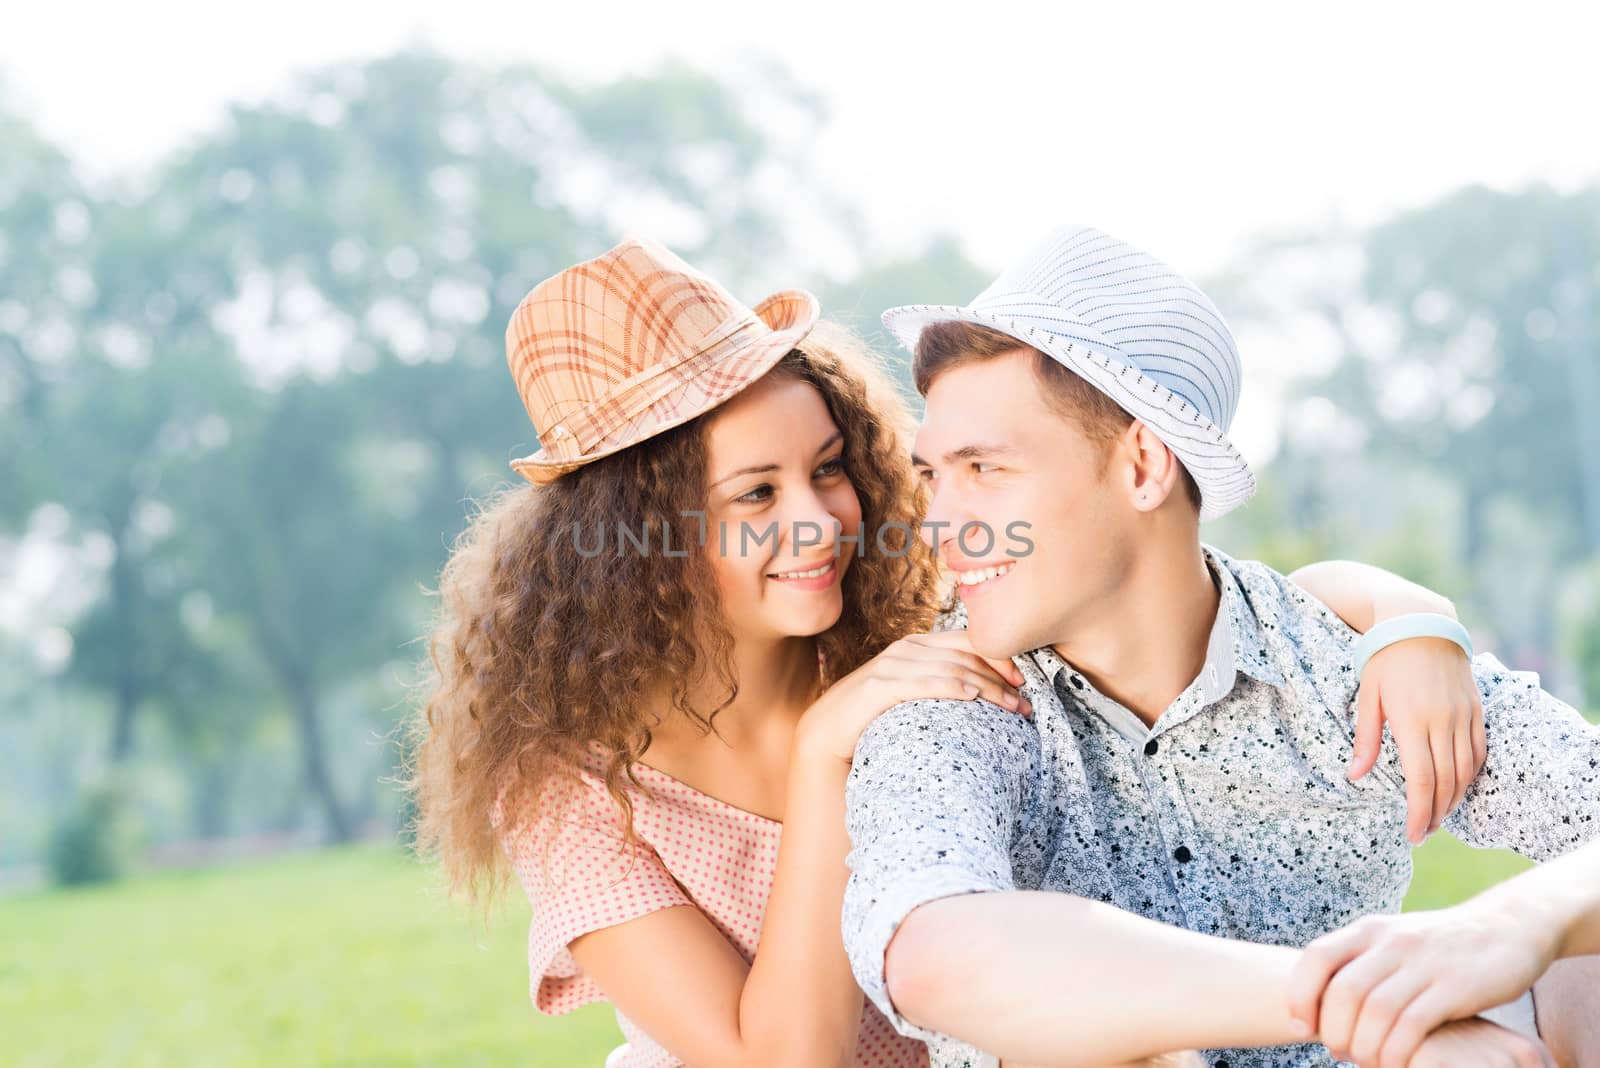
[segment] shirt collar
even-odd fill
[[[1278,687],[1286,683],[1271,656],[1261,627],[1229,565],[1232,560],[1209,545],[1201,545],[1205,560],[1219,588],[1219,606],[1209,634],[1206,655],[1198,680],[1201,707],[1220,700],[1232,691],[1239,671],[1259,681]],[[1045,646],[1028,654],[1043,673],[1046,681],[1054,686],[1061,671],[1076,672],[1051,646]]]
[[[1208,545],[1202,545],[1202,551],[1219,584],[1221,593],[1218,615],[1219,624],[1225,615],[1231,639],[1231,671],[1222,673],[1231,688],[1234,670],[1242,672],[1257,680],[1270,685],[1282,686],[1287,684],[1269,649],[1264,631],[1233,570],[1231,557]]]

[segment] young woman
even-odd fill
[[[855,987],[838,932],[846,870],[844,786],[857,736],[882,711],[912,697],[982,698],[994,715],[1029,714],[1016,666],[976,656],[960,631],[931,632],[945,587],[917,530],[921,500],[908,453],[909,417],[888,376],[847,332],[818,321],[814,298],[790,290],[749,309],[659,245],[634,240],[539,284],[520,305],[508,331],[508,361],[545,447],[512,465],[533,484],[502,493],[472,521],[444,570],[432,654],[437,673],[417,729],[418,844],[440,855],[453,886],[487,901],[513,871],[534,907],[529,951],[534,1004],[549,1014],[608,999],[627,1041],[607,1059],[608,1068],[926,1064],[924,1047],[895,1033]],[[1369,677],[1398,739],[1449,737],[1471,730],[1476,693],[1463,656],[1413,641],[1385,656]],[[1394,611],[1450,610],[1447,601],[1373,568],[1323,564],[1306,582],[1359,630]],[[1452,785],[1435,818],[1460,796]]]

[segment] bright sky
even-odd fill
[[[939,227],[956,231],[982,262],[997,266],[1027,246],[1044,222],[1088,221],[1148,248],[1194,275],[1214,269],[1255,230],[1341,218],[1358,223],[1473,181],[1511,187],[1542,178],[1567,187],[1600,177],[1594,16],[1581,4],[1341,3],[1084,4],[998,0],[952,6],[811,0],[786,7],[742,2],[420,3],[409,0],[282,0],[256,5],[151,1],[118,3],[11,4],[0,39],[0,69],[37,122],[100,175],[148,164],[173,145],[215,123],[227,101],[271,95],[300,67],[382,53],[419,39],[461,57],[542,62],[576,78],[602,79],[675,57],[711,71],[745,66],[751,56],[775,58],[827,99],[832,117],[814,156],[822,175],[865,211],[882,248],[911,248]]]
[[[981,262],[998,268],[1051,223],[1072,220],[1096,224],[1201,277],[1225,264],[1256,231],[1331,222],[1363,223],[1474,181],[1508,188],[1543,179],[1566,189],[1600,178],[1600,76],[1592,5],[1527,0],[1517,3],[1069,3],[1064,0],[991,0],[951,6],[813,0],[784,6],[740,0],[643,4],[614,0],[510,4],[485,0],[282,0],[252,5],[147,0],[134,5],[59,0],[9,4],[0,31],[0,73],[10,99],[77,158],[91,179],[142,168],[217,122],[229,102],[277,95],[300,68],[379,55],[420,40],[453,55],[491,62],[536,62],[576,79],[599,81],[675,58],[709,71],[743,71],[772,59],[825,98],[831,118],[810,154],[823,179],[867,214],[868,239],[879,253],[912,250],[938,230],[954,231]],[[1281,350],[1245,347],[1248,388],[1232,436],[1252,460],[1271,453]]]
[[[731,0],[506,4],[472,0],[429,5],[411,0],[280,0],[256,6],[163,0],[117,5],[64,1],[13,6],[0,37],[0,68],[11,97],[96,178],[141,168],[218,122],[229,102],[277,95],[301,68],[379,55],[420,40],[448,54],[488,62],[534,62],[578,80],[600,81],[675,59],[738,79],[774,60],[823,97],[831,117],[808,154],[824,182],[866,213],[865,241],[877,254],[910,251],[941,229],[955,232],[980,262],[997,269],[1056,221],[1087,221],[1142,246],[1198,278],[1221,267],[1260,230],[1370,221],[1475,181],[1508,188],[1543,179],[1565,189],[1600,179],[1600,66],[1592,57],[1597,17],[1580,4],[1342,3],[1335,8],[1282,3],[1081,3],[988,0],[943,13],[934,6],[813,0],[786,9]],[[1276,447],[1277,395],[1289,368],[1278,345],[1246,345],[1243,354],[1250,383],[1233,434],[1246,455],[1264,459]],[[828,248],[797,248],[797,263],[827,262]]]

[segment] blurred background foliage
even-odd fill
[[[149,172],[91,189],[0,91],[0,893],[0,1016],[37,1022],[0,1043],[7,1063],[161,1063],[160,1043],[207,1042],[221,1063],[408,1063],[424,1041],[400,1028],[369,1048],[334,990],[359,989],[364,1012],[428,1001],[405,954],[437,990],[494,990],[495,1010],[424,1060],[504,1064],[507,1049],[545,1050],[536,1063],[596,1063],[616,1031],[593,1011],[564,1032],[528,1007],[514,919],[493,936],[495,967],[467,953],[468,923],[393,846],[364,845],[203,876],[198,867],[368,839],[392,844],[405,815],[390,778],[431,607],[427,592],[476,499],[512,478],[506,463],[536,444],[503,362],[503,324],[528,287],[644,228],[751,301],[780,286],[805,284],[905,370],[875,317],[893,303],[966,300],[989,275],[935,226],[918,255],[861,259],[845,277],[793,262],[786,250],[803,227],[866,235],[870,221],[814,179],[806,153],[825,116],[816,96],[781,70],[738,86],[677,65],[600,86],[575,87],[531,67],[486,68],[418,50],[312,72],[281,98],[245,107]],[[1238,330],[1251,377],[1276,383],[1270,406],[1245,410],[1279,427],[1257,500],[1205,533],[1228,551],[1288,569],[1321,557],[1352,557],[1384,565],[1451,595],[1483,644],[1583,708],[1600,704],[1600,373],[1596,358],[1600,190],[1530,189],[1468,188],[1365,229],[1262,235],[1229,269],[1203,281]],[[277,941],[279,951],[355,937],[359,948],[279,962],[317,1006],[277,1005],[237,1057],[183,1021],[255,1012],[243,987],[228,1005],[196,946],[209,946],[222,973],[240,967],[228,950]],[[1421,861],[1416,903],[1442,904],[1516,867],[1441,844]],[[106,946],[140,929],[164,933],[152,958]],[[64,1028],[90,996],[103,1006],[97,1027]],[[69,893],[49,888],[132,874],[130,884]],[[344,918],[306,922],[320,900]]]

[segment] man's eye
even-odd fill
[[[998,465],[986,464],[979,462],[973,462],[972,467],[975,473],[987,473],[991,471],[998,470]]]
[[[930,468],[919,469],[917,473],[920,480],[924,482],[932,482],[935,472]]]

